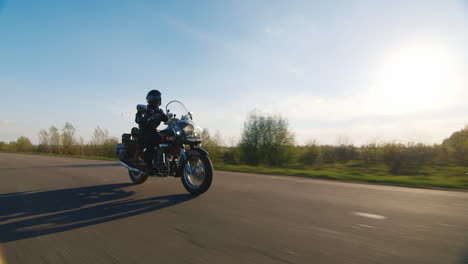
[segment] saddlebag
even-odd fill
[[[126,163],[132,162],[136,153],[137,149],[137,143],[135,139],[134,138],[133,139],[131,134],[122,134],[122,143],[116,145],[116,155],[118,159]]]
[[[120,143],[122,144],[117,144],[116,149],[116,155],[120,161],[125,161],[127,154],[127,148],[125,143]]]
[[[126,134],[122,134],[122,143],[125,144],[129,143],[131,141],[132,137],[132,135],[130,134],[124,133]]]

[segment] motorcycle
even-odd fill
[[[153,167],[155,171],[155,175],[149,175],[145,172],[147,164],[143,161],[143,152],[139,146],[139,129],[135,127],[131,129],[131,134],[122,134],[122,143],[117,144],[116,154],[121,164],[127,168],[130,178],[134,184],[139,184],[144,183],[149,176],[164,177],[171,176],[180,177],[183,185],[188,192],[195,195],[201,194],[207,191],[211,185],[213,174],[213,167],[208,152],[201,148],[201,129],[196,126],[193,122],[193,113],[188,111],[184,104],[178,101],[171,101],[166,106],[166,113],[168,117],[168,121],[164,123],[168,127],[158,132],[160,145],[155,148],[152,164],[148,164]],[[137,111],[147,111],[147,105],[137,105]],[[179,117],[176,113],[181,113]]]

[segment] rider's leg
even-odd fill
[[[158,147],[157,150],[157,167],[160,169],[164,168],[165,164],[163,154],[164,150],[162,148]]]
[[[156,138],[155,143],[157,147],[156,152],[156,166],[161,170],[166,169],[164,158],[164,148],[160,148],[159,145],[161,143],[160,138],[161,134],[160,136],[159,132]]]
[[[144,143],[144,146],[145,150],[143,154],[143,158],[146,164],[148,174],[154,174],[153,163],[154,150],[156,146],[155,143],[154,137],[155,136],[150,133],[144,133],[144,135],[142,135],[142,139]]]

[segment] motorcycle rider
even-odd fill
[[[168,118],[162,109],[158,108],[161,104],[161,93],[157,90],[152,90],[147,94],[146,99],[148,104],[146,111],[138,111],[136,114],[135,122],[139,124],[139,129],[140,149],[144,150],[143,158],[147,166],[147,174],[152,175],[155,173],[152,164],[152,160],[154,155],[154,151],[157,146],[159,146],[159,134],[156,129],[163,122],[167,122]],[[158,153],[158,158],[157,167],[161,168],[163,164],[162,157],[162,153]]]

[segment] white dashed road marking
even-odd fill
[[[374,219],[383,220],[387,218],[388,217],[384,216],[375,214],[373,214],[362,212],[358,212],[354,211],[350,213],[357,216],[358,216],[370,218]]]
[[[361,224],[358,225],[363,227],[375,229],[375,227],[373,226]]]

